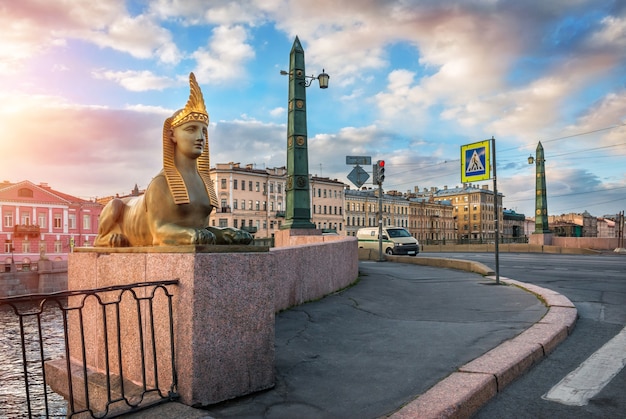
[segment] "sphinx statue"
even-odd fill
[[[208,127],[209,119],[202,93],[193,73],[189,73],[190,93],[186,106],[165,120],[163,127],[163,170],[153,178],[143,195],[113,199],[105,207],[100,216],[98,234],[94,242],[95,247],[132,247],[221,244],[249,244],[253,238],[248,232],[233,228],[209,227],[209,216],[218,203],[213,183],[209,175],[210,166],[208,138]]]

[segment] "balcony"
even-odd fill
[[[285,211],[277,211],[276,213],[276,217],[279,217],[284,218],[285,216]]]
[[[15,225],[14,228],[14,232],[15,234],[24,235],[36,235],[40,233],[40,227],[37,225]]]
[[[223,207],[217,208],[217,212],[220,213],[231,213],[231,207],[229,206],[225,206],[227,207]]]

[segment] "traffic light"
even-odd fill
[[[372,170],[373,178],[373,184],[377,185],[381,185],[383,182],[385,178],[385,161],[383,160],[378,160],[376,164],[373,165],[373,172]]]
[[[372,182],[375,186],[376,185],[380,182],[378,181],[379,175],[379,168],[378,163],[376,163],[372,165]]]

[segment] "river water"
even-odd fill
[[[61,310],[54,305],[47,303],[42,312],[37,306],[21,307],[20,312],[41,312],[40,316],[34,315],[27,315],[22,317],[24,326],[26,357],[30,395],[31,414],[33,418],[42,418],[46,416],[42,369],[41,368],[41,346],[43,346],[43,356],[45,361],[62,357],[64,353],[64,342],[62,316]],[[29,418],[24,376],[23,359],[21,344],[19,318],[11,307],[4,305],[0,307],[0,418]],[[48,404],[48,416],[54,418],[66,418],[66,403],[62,397],[53,392],[46,385]],[[37,317],[41,318],[42,337],[40,346]]]

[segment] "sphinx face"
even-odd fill
[[[191,159],[196,159],[200,157],[204,149],[207,145],[207,138],[206,134],[207,130],[207,125],[201,122],[191,121],[174,128],[172,129],[172,140],[176,145],[178,152]]]

